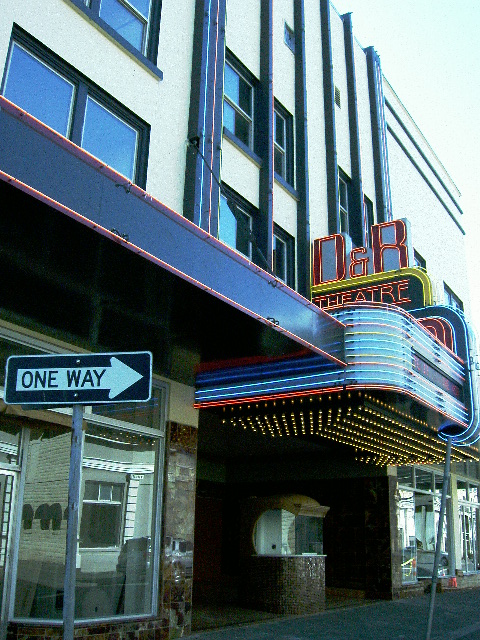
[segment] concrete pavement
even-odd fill
[[[429,602],[429,595],[394,601],[367,603],[350,607],[328,610],[319,614],[279,618],[269,621],[196,633],[189,637],[194,640],[425,640]],[[431,640],[480,640],[480,588],[467,590],[454,590],[436,594],[435,607]]]

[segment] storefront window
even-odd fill
[[[480,567],[479,563],[478,540],[479,540],[478,529],[480,521],[479,515],[478,492],[478,486],[470,483],[464,480],[457,480],[457,493],[459,501],[460,536],[461,546],[461,568],[466,573],[476,572]]]
[[[45,428],[31,430],[27,450],[28,462],[26,474],[18,555],[16,590],[14,615],[21,618],[62,619],[66,540],[68,493],[68,482],[71,436],[70,430],[56,427],[45,423]]]
[[[158,466],[162,450],[160,435],[164,430],[161,408],[165,406],[162,389],[156,388],[150,402],[134,407],[123,407],[113,419],[86,412],[83,419],[85,424],[79,514],[78,543],[76,553],[75,618],[81,620],[152,614],[154,607],[154,550],[160,511],[157,504],[157,480],[163,478],[163,469]],[[14,617],[18,619],[62,620],[63,604],[71,438],[71,429],[46,422],[45,427],[29,430],[30,437],[25,449],[26,473],[16,579]],[[135,425],[119,418],[132,418],[146,425],[141,433]],[[0,458],[2,448],[0,436]]]
[[[153,564],[151,556],[154,507],[154,477],[157,439],[136,433],[88,425],[85,440],[82,476],[83,476],[75,602],[77,618],[98,618],[119,615],[135,615],[148,613],[151,609],[152,575]]]
[[[415,526],[415,503],[413,491],[409,491],[404,489],[400,489],[397,507],[398,530],[400,547],[402,552],[402,561],[401,565],[402,571],[402,583],[408,583],[416,581],[417,577],[416,564],[416,549]]]
[[[443,476],[435,473],[430,470],[414,467],[400,467],[397,472],[399,488],[399,496],[397,510],[399,544],[402,551],[402,583],[414,582],[416,578],[431,577],[433,572],[443,481]],[[447,534],[449,529],[448,513],[441,540],[441,552],[438,572],[439,576],[447,575],[449,570],[448,541]],[[412,470],[414,472],[415,488],[411,484]]]

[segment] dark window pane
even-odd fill
[[[287,259],[286,250],[286,244],[281,240],[278,237],[274,236],[274,272],[276,276],[285,281],[286,279],[286,263]]]
[[[275,172],[279,174],[281,177],[285,178],[285,156],[283,152],[275,146],[274,151],[274,166]]]
[[[243,78],[239,78],[239,101],[238,103],[241,109],[250,116],[252,116],[252,88]]]
[[[429,491],[433,491],[433,487],[432,483],[433,479],[432,472],[421,469],[415,469],[415,474],[416,488],[420,490]]]
[[[240,114],[237,111],[235,114],[235,129],[234,133],[236,137],[240,139],[246,146],[250,146],[250,122]]]
[[[145,24],[140,20],[122,4],[116,0],[102,0],[100,8],[100,17],[104,20],[133,46],[140,51],[143,51],[144,30]]]
[[[276,112],[275,113],[275,141],[280,147],[285,148],[285,119]]]
[[[97,482],[87,481],[85,482],[84,499],[85,500],[98,500],[98,491],[99,487]]]
[[[84,127],[81,146],[120,173],[133,180],[135,163],[137,140],[137,132],[131,127],[89,97],[87,103]]]
[[[5,97],[10,100],[53,129],[64,136],[68,136],[74,86],[69,82],[14,43],[11,56],[4,93]]]
[[[244,254],[248,256],[250,255],[250,241],[249,237],[250,225],[250,217],[242,212],[239,212],[240,216],[240,221],[237,227],[237,241],[236,246],[237,250]]]
[[[99,498],[99,500],[104,501],[111,501],[112,497],[112,486],[113,485],[109,484],[100,483]]]
[[[80,530],[80,547],[104,547],[119,546],[121,521],[121,505],[83,503]]]

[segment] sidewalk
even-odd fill
[[[395,601],[368,603],[351,607],[328,610],[319,614],[289,617],[203,632],[195,633],[188,637],[194,640],[425,640],[429,601],[429,595]],[[436,594],[435,607],[431,640],[480,640],[480,589],[450,591]]]

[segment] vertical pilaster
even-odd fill
[[[323,72],[324,107],[327,186],[328,228],[330,234],[339,232],[338,175],[336,140],[334,90],[332,45],[330,15],[330,0],[320,0],[320,7]]]
[[[387,151],[386,124],[384,114],[384,101],[382,83],[382,76],[380,59],[372,46],[366,49],[369,90],[373,143],[377,222],[380,223],[392,220],[392,215]]]
[[[258,146],[257,150],[262,160],[259,183],[259,201],[260,217],[254,231],[260,249],[266,258],[268,263],[272,268],[273,250],[273,202],[274,180],[274,120],[273,61],[273,0],[261,0],[261,35],[260,58],[260,83],[257,102],[258,114],[256,132]],[[262,265],[263,261],[259,262],[254,250],[254,261]]]
[[[364,217],[363,204],[363,192],[361,162],[361,155],[359,131],[357,97],[352,15],[349,13],[342,16],[344,30],[345,52],[347,79],[350,150],[351,172],[351,184],[349,208],[349,233],[355,246],[368,246],[367,231]]]
[[[300,294],[310,298],[311,271],[310,246],[309,176],[308,171],[308,135],[307,112],[306,73],[305,35],[305,21],[304,0],[294,0],[295,63],[295,126],[296,152],[295,156],[296,164],[296,187],[299,198],[297,206],[297,287]]]
[[[218,232],[218,210],[220,191],[218,180],[220,171],[222,130],[222,108],[224,73],[226,0],[198,0],[196,9],[192,63],[191,92],[184,197],[184,215],[203,229],[216,236]]]

